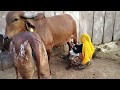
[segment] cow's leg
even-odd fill
[[[17,67],[15,67],[16,77],[17,80],[18,78],[18,71]]]
[[[69,52],[67,56],[68,59],[70,55],[70,51],[72,47],[72,42],[68,41],[70,42],[67,42],[67,43],[69,47]],[[73,36],[73,43],[76,44],[77,44],[77,33],[74,33]]]
[[[21,71],[20,74],[23,80],[24,79],[32,79],[34,73],[34,69],[29,70],[29,69],[24,68],[24,71]]]
[[[49,65],[51,61],[52,49],[48,49],[50,50],[47,50],[48,57]]]
[[[40,45],[38,41],[34,42],[36,43],[31,44],[31,46],[35,54],[36,60],[36,65],[37,69],[38,79],[41,79],[41,75],[40,66],[41,62],[40,64],[41,56],[39,55],[43,53],[41,53]]]
[[[72,43],[68,42],[67,43],[69,47],[69,52],[71,49],[71,44]]]
[[[68,42],[67,43],[69,47],[69,51],[67,57],[68,59],[70,55],[70,51],[72,47],[71,48],[71,44],[72,43]]]
[[[74,44],[77,44],[77,26],[75,20],[73,23],[73,36]],[[78,38],[79,38],[79,37],[78,36]]]
[[[39,76],[41,75],[40,68],[40,61],[37,60],[37,66],[38,78],[38,79],[42,78]]]
[[[65,59],[67,60],[69,58],[70,54],[68,51],[68,54],[60,58]],[[71,46],[70,42],[67,42],[69,49],[69,51],[71,50]]]
[[[75,44],[77,44],[77,37],[73,37],[74,43]]]
[[[40,68],[40,54],[42,53],[38,52],[40,51],[35,48],[34,50],[35,50],[36,59],[36,63],[37,69],[38,79],[41,79],[41,75]]]
[[[73,35],[73,40],[74,44],[77,44],[77,32],[74,32]]]
[[[51,64],[50,66],[51,61],[52,49],[49,49],[48,51],[47,49],[48,59],[50,70],[50,75],[51,73]]]

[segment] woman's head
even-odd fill
[[[86,41],[91,42],[90,36],[89,35],[85,33],[86,34],[82,34],[80,37],[80,42],[83,43]]]

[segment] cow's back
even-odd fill
[[[52,31],[52,34],[56,33],[59,37],[59,34],[58,34],[59,33],[65,32],[64,33],[65,35],[66,31],[68,33],[72,33],[73,29],[73,23],[75,22],[73,18],[69,15],[68,14],[65,14],[61,15],[56,15],[58,16],[49,17],[47,18],[47,22],[51,31]],[[58,31],[58,33],[57,33],[56,30]]]
[[[64,14],[62,15],[58,15],[50,17],[47,17],[43,19],[38,22],[36,22],[36,25],[37,29],[36,27],[37,34],[38,32],[41,37],[43,41],[46,46],[46,48],[48,44],[51,43],[52,43],[54,47],[56,46],[60,46],[66,43],[67,40],[68,42],[70,38],[73,33],[77,31],[74,29],[74,28],[76,24],[74,19],[69,15],[68,14]]]

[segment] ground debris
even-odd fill
[[[95,53],[93,54],[93,58],[104,59],[109,59],[115,61],[120,61],[120,41],[116,41],[118,42],[112,42],[103,44],[96,46],[95,47]]]

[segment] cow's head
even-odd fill
[[[6,17],[6,26],[5,35],[9,37],[9,38],[13,38],[14,36],[15,35],[19,33],[20,32],[26,31],[26,30],[30,31],[31,29],[31,28],[35,30],[35,22],[34,24],[35,20],[36,20],[40,19],[44,17],[44,14],[39,14],[39,16],[37,19],[37,14],[35,15],[31,15],[31,16],[26,14],[26,12],[20,11],[12,11],[8,12],[8,13]]]

